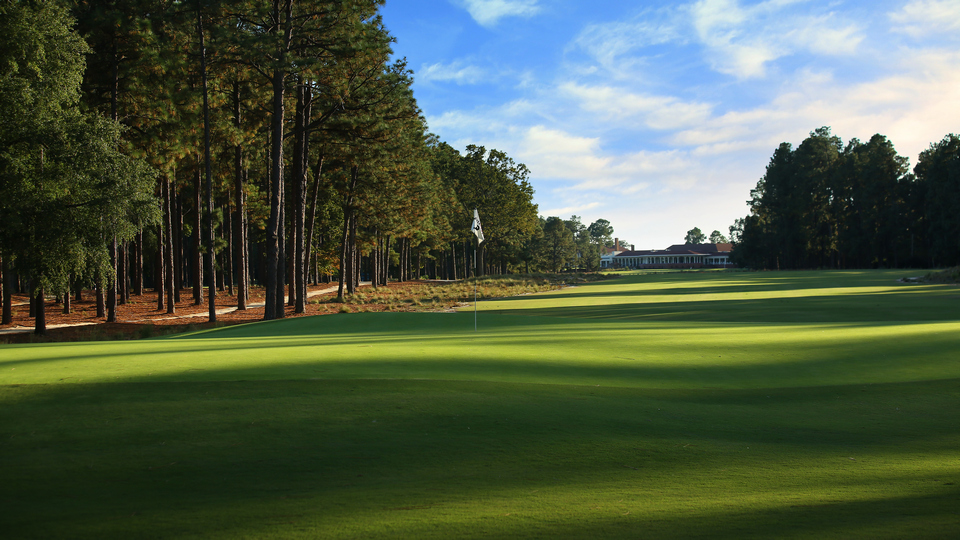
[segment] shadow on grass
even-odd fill
[[[936,289],[943,291],[943,287],[907,285],[896,282],[906,271],[805,271],[800,272],[718,273],[687,274],[683,273],[670,273],[650,275],[624,276],[615,280],[579,285],[574,289],[566,289],[561,292],[537,294],[537,298],[550,299],[640,297],[670,295],[688,296],[694,295],[741,294],[765,293],[782,291],[796,294],[803,291],[839,289],[857,289],[883,287],[899,287],[911,291]],[[502,301],[523,301],[524,297],[512,297]]]
[[[325,536],[467,537],[498,536],[709,537],[782,536],[785,527],[803,536],[869,537],[871,531],[903,537],[921,530],[932,537],[956,530],[959,471],[949,462],[933,468],[927,461],[952,454],[960,441],[960,420],[955,413],[957,381],[782,390],[653,390],[431,381],[269,381],[222,383],[149,383],[1,387],[0,495],[7,537],[202,537]],[[514,511],[519,520],[498,519]]]
[[[914,290],[899,292],[829,295],[751,299],[722,298],[718,299],[674,301],[643,301],[588,305],[560,305],[556,307],[523,307],[522,303],[511,307],[512,299],[497,300],[508,305],[503,312],[517,315],[593,319],[645,320],[754,323],[765,322],[809,323],[856,322],[946,321],[957,320],[956,305],[960,295],[917,294]],[[640,297],[633,292],[622,294],[626,297]],[[604,292],[593,295],[585,292],[585,297],[603,296]]]
[[[188,381],[335,378],[376,378],[509,381],[554,384],[582,383],[634,387],[721,387],[726,388],[834,385],[862,382],[951,379],[958,376],[954,355],[959,340],[953,324],[938,325],[849,323],[783,327],[757,323],[741,324],[734,329],[723,326],[687,327],[666,321],[643,324],[562,318],[486,315],[489,326],[481,334],[463,330],[463,315],[382,313],[332,320],[328,317],[304,318],[226,328],[178,338],[135,343],[79,344],[11,350],[1,363],[3,379],[11,382],[58,381],[44,378],[48,364],[57,363],[60,380]],[[33,369],[40,379],[31,379],[23,368]],[[617,342],[605,343],[609,336],[619,336]]]

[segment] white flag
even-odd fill
[[[484,242],[484,237],[480,220],[479,215],[476,208],[474,211],[474,218],[471,227],[473,234],[475,234],[478,240],[478,244]]]

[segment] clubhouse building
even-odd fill
[[[702,268],[729,268],[736,267],[728,260],[733,245],[729,243],[711,244],[692,244],[674,245],[662,250],[636,251],[621,251],[615,250],[601,256],[601,268],[648,269],[679,269]]]

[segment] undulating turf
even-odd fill
[[[960,532],[960,295],[953,285],[899,285],[903,272],[867,272],[639,274],[550,293],[480,303],[476,333],[473,313],[377,313],[301,318],[142,341],[4,346],[0,351],[0,528],[4,537],[223,538],[518,537],[945,538]]]

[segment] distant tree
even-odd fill
[[[684,243],[688,245],[695,244],[703,244],[707,237],[697,226],[687,232]]]
[[[800,268],[897,266],[902,262],[915,261],[915,246],[924,242],[923,234],[930,235],[931,210],[950,199],[949,193],[944,192],[932,197],[927,187],[927,168],[918,164],[915,177],[909,173],[907,159],[896,154],[893,144],[882,135],[876,134],[865,144],[854,138],[844,147],[839,137],[833,135],[827,126],[816,130],[794,151],[789,143],[782,143],[774,153],[764,175],[751,192],[750,214],[729,228],[735,245],[732,257],[737,264],[756,268],[787,269]],[[945,238],[956,237],[956,230],[940,235]],[[921,162],[928,162],[931,154],[921,154]],[[957,215],[952,209],[942,215]]]
[[[930,249],[931,265],[956,265],[960,257],[960,135],[950,134],[921,153],[917,164],[914,170],[918,183],[925,196],[926,202],[923,213],[923,218]]]
[[[570,229],[562,219],[558,217],[548,217],[543,225],[544,238],[544,242],[547,253],[547,258],[550,264],[550,269],[554,272],[559,272],[571,259],[576,246],[574,240],[573,234]]]
[[[836,223],[835,208],[830,205],[835,198],[837,170],[841,162],[842,142],[840,138],[832,134],[829,127],[820,127],[798,146],[793,156],[793,207],[797,237],[788,246],[786,261],[789,268],[814,268],[828,266],[836,251]]]
[[[563,221],[572,234],[575,247],[572,256],[572,267],[580,269],[590,256],[590,237],[587,228],[581,221],[580,216],[572,215],[570,219]]]
[[[717,244],[720,243],[727,243],[728,239],[718,230],[714,230],[710,235],[709,239],[711,243]]]
[[[611,242],[614,229],[608,220],[603,219],[599,219],[588,226],[588,231],[592,239],[598,243],[605,245]]]
[[[744,222],[744,218],[737,218],[732,225],[729,226],[729,232],[730,234],[729,241],[733,243],[739,243],[741,239],[743,231]]]
[[[612,242],[612,237],[614,230],[609,221],[602,219],[598,219],[587,227],[589,235],[596,248],[594,258],[591,262],[591,267],[595,259],[596,265],[596,269],[599,269],[601,256],[602,258],[602,248]]]
[[[856,139],[851,140],[842,153],[842,161],[834,178],[831,201],[831,214],[836,223],[832,227],[836,237],[837,261],[831,266],[862,267],[885,266],[896,265],[898,244],[904,246],[906,185],[911,182],[907,158],[897,155],[892,143],[884,136],[876,134],[865,144]]]

